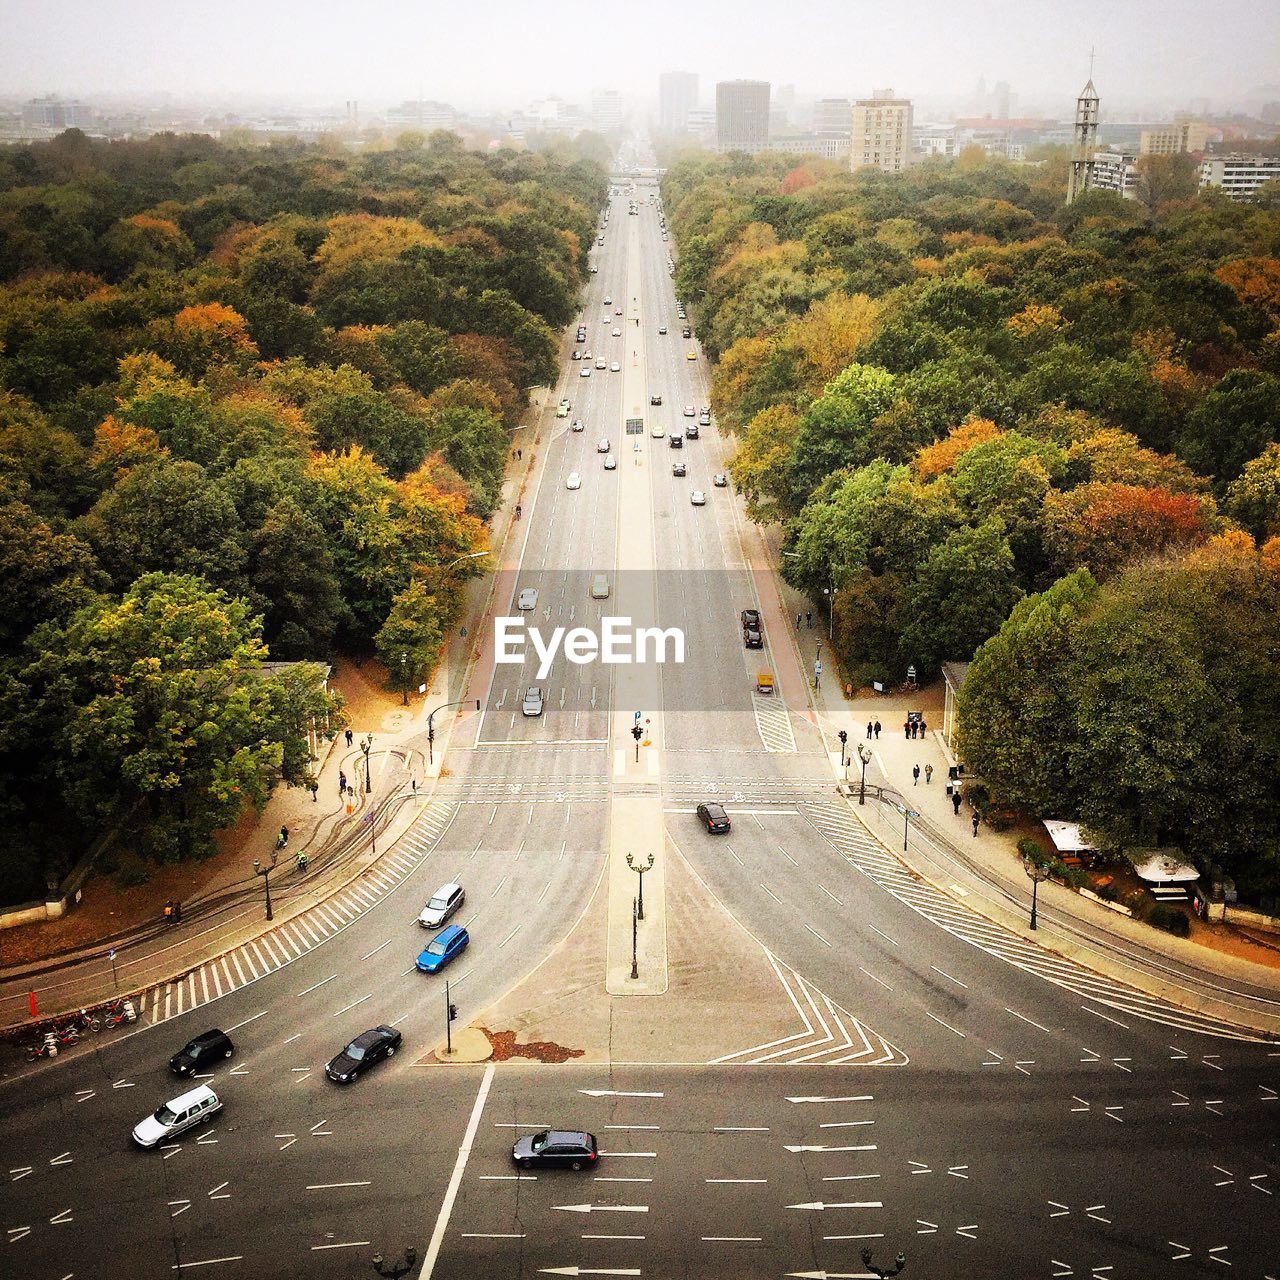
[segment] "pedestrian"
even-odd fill
[[[802,614],[797,612],[796,619],[796,626],[798,630],[802,624]]]
[[[880,736],[882,727],[881,723],[877,718],[874,723],[874,737],[878,740]]]
[[[517,457],[517,453],[515,449],[512,449],[511,455],[513,462]]]
[[[958,785],[953,791],[951,796],[955,816],[958,816],[962,801],[962,794]]]
[[[871,722],[868,722],[867,727],[866,736],[869,741],[873,735],[873,726]]]
[[[976,810],[972,817],[972,827],[974,839],[977,836],[980,823],[980,816]]]
[[[174,923],[180,922],[181,918],[181,901],[175,898],[173,905],[173,919]]]
[[[918,722],[914,721],[910,721],[910,737],[913,741],[917,738],[918,730]]]
[[[166,902],[163,911],[163,918],[166,924],[173,923],[174,904],[172,898]]]
[[[517,448],[517,459],[522,461],[522,450]]]
[[[345,795],[347,784],[346,776],[344,771],[340,770],[339,779],[339,785],[340,797]]]
[[[813,615],[811,610],[806,612],[805,616],[806,620],[806,624],[809,629],[812,629],[813,621],[812,623]]]
[[[904,722],[904,738],[910,738],[911,723],[909,719]]]
[[[289,832],[287,825],[282,824],[280,828],[278,840],[278,847],[283,848],[287,847]]]
[[[927,732],[927,724],[923,719],[919,723],[919,737],[924,738]]]
[[[415,777],[411,782],[412,791],[414,796],[416,797],[418,784]]]
[[[919,764],[918,763],[913,766],[913,785],[918,786],[919,779],[921,771]]]
[[[347,746],[350,747],[353,745],[353,731],[348,727],[345,731],[345,741]]]
[[[933,767],[931,763],[927,763],[925,766],[925,771],[926,785],[930,784],[933,772]]]
[[[313,803],[318,803],[318,782],[313,780],[309,785],[309,789],[312,795]]]

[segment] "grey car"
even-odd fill
[[[420,913],[419,922],[424,928],[436,928],[444,924],[460,907],[465,901],[465,892],[462,886],[454,881],[443,885],[436,891]]]
[[[564,1167],[577,1170],[594,1166],[599,1155],[595,1135],[581,1131],[566,1131],[547,1130],[519,1138],[513,1146],[513,1160],[519,1167]]]
[[[526,689],[522,703],[522,712],[524,716],[531,717],[541,716],[544,708],[544,697],[542,689],[537,686],[531,686]]]

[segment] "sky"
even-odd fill
[[[795,85],[798,94],[852,96],[883,87],[923,99],[968,95],[980,76],[1009,82],[1023,107],[1073,98],[1089,74],[1090,49],[1097,49],[1094,77],[1104,103],[1138,100],[1178,105],[1205,98],[1221,109],[1264,84],[1280,85],[1280,2],[1269,0],[906,0],[544,0],[346,0],[0,0],[0,94],[148,95],[310,103],[362,100],[371,107],[421,95],[466,108],[518,106],[551,94],[582,102],[594,86],[653,96],[659,71],[677,69],[698,72],[703,102],[710,106],[715,80],[742,77]]]

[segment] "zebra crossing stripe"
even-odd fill
[[[236,950],[230,953],[228,958],[235,969],[239,979],[238,983],[233,982],[233,986],[245,986],[249,980],[246,976],[239,962],[239,954]]]
[[[224,994],[220,978],[218,966],[216,962],[208,967],[213,979],[216,994],[216,998],[221,998]]]

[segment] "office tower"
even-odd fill
[[[770,88],[769,82],[749,80],[719,82],[716,87],[716,123],[717,149],[722,153],[740,151],[753,155],[766,148],[769,136]]]
[[[661,73],[659,81],[659,126],[661,131],[667,133],[683,133],[687,130],[689,113],[698,106],[698,76],[694,73],[678,71]]]

